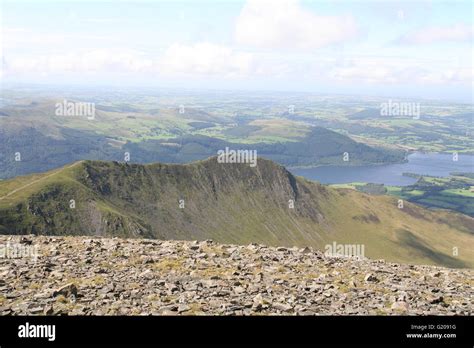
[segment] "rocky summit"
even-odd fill
[[[256,244],[244,245],[217,244],[211,241],[168,241],[137,239],[31,236],[1,236],[0,243],[3,247],[0,261],[0,315],[266,315],[270,314],[285,315],[472,315],[474,307],[474,271],[467,269],[451,269],[434,266],[406,265],[376,260],[324,256],[322,252],[307,248],[270,247]]]

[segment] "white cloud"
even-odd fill
[[[170,76],[217,76],[223,78],[236,78],[247,77],[254,74],[263,74],[270,71],[255,64],[254,54],[241,51],[237,51],[230,47],[208,43],[198,43],[191,45],[176,44],[170,46],[162,55],[149,57],[138,51],[122,49],[98,49],[61,53],[53,53],[45,55],[7,55],[5,67],[5,72],[11,75],[33,73],[50,74],[94,72],[101,73],[132,73],[159,74]]]
[[[106,49],[70,53],[35,56],[16,56],[5,58],[3,77],[28,76],[37,75],[46,76],[50,75],[70,77],[79,76],[84,73],[100,74],[124,74],[128,76],[159,77],[200,79],[215,78],[222,80],[234,80],[238,79],[250,81],[254,78],[270,79],[277,83],[282,80],[326,83],[336,82],[350,85],[357,84],[361,85],[372,84],[391,85],[400,84],[434,85],[449,84],[470,84],[474,78],[472,68],[467,64],[456,64],[455,62],[441,61],[436,64],[431,64],[413,59],[402,58],[354,56],[352,58],[316,57],[312,54],[301,55],[298,59],[294,56],[282,56],[269,53],[251,53],[227,46],[205,43],[198,43],[193,45],[173,44],[160,57],[149,57],[138,51]]]
[[[454,66],[448,67],[444,64],[441,66],[430,66],[415,60],[378,57],[361,57],[351,59],[339,66],[334,67],[328,71],[328,76],[333,80],[348,83],[379,84],[406,84],[429,85],[454,84],[471,84],[474,78],[473,70],[465,66]]]
[[[79,73],[84,72],[136,72],[145,71],[153,66],[152,60],[145,57],[138,52],[129,50],[98,49],[81,52],[76,52],[35,56],[30,55],[26,56],[15,56],[5,58],[6,64],[6,72],[10,74],[35,73],[55,73],[55,74],[67,72]]]
[[[229,47],[205,42],[192,45],[173,44],[169,47],[159,61],[158,68],[159,72],[165,74],[194,75],[217,75],[225,78],[245,76],[255,72],[255,67],[254,54],[235,50]]]
[[[284,52],[276,50],[250,51],[240,46],[229,46],[206,42],[200,42],[188,44],[174,43],[163,52],[151,52],[147,53],[137,50],[121,48],[91,48],[72,49],[57,44],[64,39],[60,34],[40,35],[35,36],[21,28],[8,29],[10,44],[13,37],[20,38],[25,42],[41,44],[49,48],[40,54],[7,48],[3,52],[4,56],[0,78],[28,77],[33,75],[75,77],[88,73],[98,76],[102,74],[112,76],[120,74],[132,78],[168,77],[172,79],[191,78],[206,81],[208,77],[226,80],[238,79],[251,81],[255,78],[265,81],[279,83],[283,81],[303,81],[307,84],[333,82],[348,84],[409,84],[430,85],[453,84],[470,84],[474,78],[472,68],[469,58],[456,62],[448,57],[428,58],[423,61],[415,59],[375,56],[361,56],[345,51],[346,55],[319,54],[309,51],[290,51]],[[305,37],[293,27],[289,35],[270,42],[281,47],[300,44],[309,47],[316,47],[321,43]],[[305,13],[295,2],[285,2],[286,6]],[[272,13],[281,11],[281,3],[277,3],[277,10],[271,9]],[[257,39],[267,38],[274,28]],[[274,22],[281,24],[278,15]],[[309,30],[305,24],[301,24],[303,28]],[[296,17],[291,14],[292,22]],[[449,37],[454,38],[452,32]]]
[[[456,24],[451,26],[438,26],[426,27],[402,36],[398,41],[399,43],[408,44],[429,44],[439,42],[472,42],[474,35],[472,26],[461,24]]]
[[[235,38],[237,43],[262,48],[305,49],[313,49],[349,40],[355,38],[358,32],[356,22],[352,16],[323,16],[317,15],[303,8],[297,0],[276,0],[272,1],[248,0],[237,19],[235,31]]]

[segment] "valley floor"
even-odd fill
[[[472,315],[474,311],[474,270],[452,269],[430,266],[413,266],[363,259],[333,258],[307,248],[276,248],[253,244],[246,246],[216,244],[211,241],[166,241],[135,239],[94,239],[82,237],[10,236],[0,235],[0,315],[7,315],[220,315],[378,315],[411,314]]]

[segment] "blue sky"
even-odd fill
[[[319,93],[362,94],[395,97],[401,96],[472,101],[473,10],[471,1],[299,1],[295,0],[205,1],[42,1],[3,0],[2,5],[2,82],[104,85],[135,85],[212,89],[312,91]]]

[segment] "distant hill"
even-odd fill
[[[349,119],[354,120],[372,119],[376,119],[381,117],[380,110],[381,109],[373,108],[368,108],[354,113],[348,116]]]
[[[287,142],[270,144],[266,143],[248,144],[240,144],[205,136],[191,135],[172,139],[154,140],[148,140],[138,143],[129,141],[123,148],[135,156],[135,162],[146,163],[158,161],[173,163],[184,163],[204,159],[214,155],[221,149],[225,148],[257,150],[259,155],[272,160],[286,166],[344,165],[377,164],[399,162],[403,161],[405,155],[402,151],[383,148],[376,148],[357,142],[346,136],[321,127],[313,127],[308,135],[303,140],[295,142]],[[349,154],[349,161],[344,161],[344,152]],[[170,142],[177,146],[169,146]]]
[[[385,196],[371,196],[352,190],[334,189],[294,176],[283,167],[260,157],[257,166],[252,168],[247,164],[221,164],[213,157],[206,160],[184,165],[155,163],[146,165],[96,161],[83,161],[46,173],[26,176],[0,182],[0,234],[88,235],[197,240],[212,239],[219,242],[242,244],[255,242],[278,246],[310,246],[320,249],[333,242],[364,245],[367,257],[407,263],[434,264],[452,267],[474,267],[474,218],[444,211],[433,212],[405,201],[403,209],[397,208],[397,198]],[[458,256],[453,255],[453,247],[458,248]]]
[[[385,148],[373,147],[357,142],[345,135],[320,127],[312,127],[306,136],[293,141],[264,142],[252,143],[232,141],[216,136],[191,134],[186,130],[188,126],[195,130],[203,130],[217,125],[211,122],[214,118],[200,110],[187,110],[185,116],[179,118],[177,110],[158,110],[156,115],[141,114],[131,107],[109,106],[111,107],[98,106],[94,121],[89,121],[86,117],[62,116],[54,116],[54,103],[50,101],[38,104],[30,104],[2,109],[10,116],[0,118],[0,179],[50,170],[78,160],[123,160],[125,151],[130,153],[130,161],[136,163],[164,162],[175,163],[183,163],[208,158],[227,146],[236,149],[255,149],[261,155],[287,166],[346,165],[357,165],[401,162],[404,158],[404,152]],[[231,136],[246,129],[260,128],[253,126],[243,126],[229,129],[226,134]],[[346,151],[349,155],[350,161],[343,161],[343,155]],[[21,153],[21,161],[15,161],[15,153]]]

